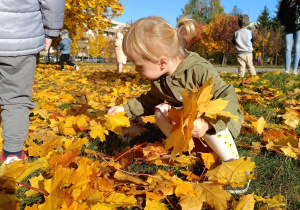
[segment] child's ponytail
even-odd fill
[[[182,16],[179,20],[175,29],[177,31],[178,35],[178,45],[179,51],[178,56],[182,58],[186,57],[185,56],[184,43],[189,39],[195,34],[195,21],[185,16]]]
[[[185,30],[184,35],[187,39],[188,39],[192,37],[194,35],[195,31],[195,22],[194,20],[189,18],[185,16],[182,16],[178,21],[177,26],[176,24],[176,29],[177,31],[179,36],[183,34],[182,32],[184,27]]]

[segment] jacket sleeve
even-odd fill
[[[164,102],[164,100],[159,97],[158,96],[158,91],[153,85],[151,89],[151,90],[146,93],[146,95],[141,95],[141,96],[130,100],[125,104],[123,106],[125,110],[127,115],[129,118],[139,116],[144,116],[153,115],[154,113],[155,106]]]
[[[64,18],[65,4],[65,0],[40,0],[41,6],[41,10],[43,18],[43,22],[45,31],[45,34],[51,37],[57,37],[59,34],[60,30],[63,26]]]
[[[61,41],[58,46],[57,45],[56,50],[61,50],[63,47],[64,45]]]
[[[283,0],[280,4],[279,10],[278,13],[278,18],[281,24],[284,25],[285,25],[285,3]]]
[[[253,35],[253,32],[251,32],[252,37],[250,41],[251,41],[252,45],[254,43],[255,39]]]

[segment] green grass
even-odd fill
[[[283,195],[286,199],[288,209],[295,210],[300,210],[300,160],[296,160],[292,158],[281,155],[277,153],[268,151],[264,148],[262,148],[260,153],[255,155],[251,153],[252,149],[244,148],[238,148],[240,156],[249,156],[256,163],[255,176],[256,179],[251,182],[250,188],[248,193],[253,193],[258,196],[262,196],[266,198],[271,198],[276,195],[279,194]],[[299,99],[299,94],[287,98],[287,91],[293,91],[297,88],[300,88],[300,77],[291,75],[281,74],[276,75],[271,72],[263,72],[260,76],[260,80],[252,83],[256,85],[256,92],[260,92],[259,88],[261,81],[265,80],[269,81],[266,84],[268,88],[273,88],[284,93],[285,100],[295,99]],[[241,104],[248,114],[254,115],[258,118],[262,116],[267,119],[267,123],[282,124],[282,119],[278,116],[280,113],[273,112],[273,108],[279,108],[284,111],[285,105],[281,99],[271,101],[265,106],[247,102]],[[251,145],[252,142],[260,141],[259,135],[242,134],[238,137],[237,142],[243,142]],[[256,204],[256,208],[262,206],[262,203]],[[299,137],[299,127],[296,131]]]

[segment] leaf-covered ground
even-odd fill
[[[300,94],[299,76],[286,75],[276,71],[260,73],[259,77],[248,79],[242,86],[235,73],[225,72],[221,73],[222,78],[235,86],[245,116],[241,135],[236,140],[241,158],[231,163],[220,163],[217,157],[204,144],[196,146],[201,150],[196,150],[171,159],[170,152],[164,150],[165,137],[156,126],[153,117],[136,118],[129,120],[123,113],[109,117],[106,114],[107,109],[112,106],[122,104],[128,100],[146,92],[149,88],[149,81],[142,78],[133,71],[133,66],[127,65],[123,74],[116,74],[115,65],[81,65],[79,73],[68,67],[64,73],[59,70],[59,66],[41,64],[37,68],[33,91],[33,96],[36,106],[30,116],[31,125],[25,147],[28,158],[26,165],[16,161],[8,166],[2,164],[0,168],[0,209],[132,209],[239,209],[300,209],[300,172],[299,165],[300,151],[299,132],[300,110]],[[252,179],[249,191],[243,196],[232,195],[225,190],[230,186],[241,186],[245,184],[246,179]],[[0,149],[4,143],[0,138]],[[247,176],[244,171],[252,171]]]

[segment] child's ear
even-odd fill
[[[165,69],[168,63],[168,59],[165,57],[160,57],[159,62],[159,63],[161,67],[161,69]]]

